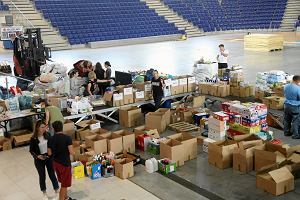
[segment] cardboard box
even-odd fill
[[[135,106],[129,106],[131,107],[120,108],[119,111],[119,122],[121,126],[128,127],[138,126],[138,125],[142,124],[143,120],[143,115],[141,111],[141,108],[139,108]]]
[[[33,133],[28,130],[21,130],[17,131],[11,132],[11,135],[13,135],[13,141],[15,146],[17,146],[29,143],[33,134]]]
[[[109,92],[105,92],[103,98],[109,106],[120,107],[118,106],[123,106],[124,104],[124,100],[123,93],[117,93]]]
[[[187,77],[178,77],[179,83],[179,87],[178,85],[179,89],[179,93],[187,93],[188,91],[188,81]]]
[[[134,172],[133,161],[131,159],[125,158],[126,159],[121,159],[116,161],[115,166],[115,175],[120,178],[122,179],[126,179],[134,176]]]
[[[101,136],[107,139],[108,147],[108,151],[110,151],[116,154],[122,152],[123,152],[123,143],[122,136],[114,133],[103,133],[105,134],[101,134]]]
[[[165,116],[164,116],[167,127],[170,123],[171,115],[170,109],[166,108],[160,108],[154,112],[164,113]]]
[[[179,80],[177,79],[173,79],[175,80],[172,80],[171,90],[171,94],[174,95],[180,94],[182,91],[180,91],[179,82]]]
[[[134,93],[134,102],[139,102],[147,100],[145,98],[145,92],[143,91],[138,91]]]
[[[0,137],[0,151],[3,151],[12,149],[12,140],[8,138],[1,136]]]
[[[270,106],[271,109],[280,110],[284,108],[284,106],[285,98],[283,97],[274,96],[274,97],[275,98],[271,99]]]
[[[68,97],[60,96],[49,96],[48,94],[47,98],[47,102],[48,100],[49,104],[57,107],[61,109],[59,110],[66,110],[67,108],[67,101]]]
[[[111,132],[105,129],[100,128],[98,129],[91,130],[89,129],[79,129],[76,131],[77,139],[82,140],[80,141],[84,141],[86,136],[89,136],[97,134],[109,133]]]
[[[202,83],[201,83],[198,85],[199,89],[199,93],[202,94],[206,94],[206,95],[210,94],[210,92],[212,84]]]
[[[227,140],[208,144],[208,162],[213,165],[221,169],[223,169],[228,168],[232,166],[233,158],[233,151],[236,147],[237,149],[237,144],[235,141]]]
[[[218,85],[217,92],[218,93],[214,96],[222,97],[225,97],[230,95],[230,85]]]
[[[216,119],[213,117],[209,117],[208,120],[208,125],[209,129],[212,129],[217,131],[222,132],[226,131],[228,129],[228,125],[226,121],[221,121],[217,119]]]
[[[256,187],[261,189],[274,195],[277,196],[288,192],[294,190],[294,177],[288,169],[287,167],[284,167],[270,171],[266,170],[258,173],[256,177]]]
[[[131,87],[122,85],[120,86],[116,86],[116,89],[121,93],[123,93],[124,103],[124,105],[130,104],[134,103],[134,100],[133,87]]]
[[[81,128],[89,128],[91,130],[95,130],[101,128],[101,125],[99,120],[91,119],[93,120],[84,120],[77,123],[75,125],[80,127]]]
[[[143,126],[141,126],[134,128],[134,132],[136,137],[136,139],[138,135],[142,135],[144,134],[148,135],[152,138],[160,138],[160,136],[157,130],[158,129],[151,129],[147,128],[144,124]]]
[[[286,159],[287,152],[287,148],[281,145],[277,145],[269,143],[265,143],[262,148],[256,149],[254,150],[255,160],[255,170],[258,171],[267,166],[275,164],[279,164],[285,161]]]
[[[93,149],[96,154],[100,154],[103,153],[108,152],[107,145],[107,139],[99,135],[93,135],[91,136],[87,136],[85,139],[85,144],[88,149],[89,147]]]
[[[75,139],[75,135],[76,127],[74,122],[70,120],[66,119],[68,120],[65,120],[63,127],[63,130],[64,134],[69,135],[73,140]]]
[[[141,97],[139,98],[137,98],[141,101],[148,100],[152,99],[152,88],[151,83],[152,82],[148,81],[147,82],[135,84],[134,87],[134,88],[139,89],[137,90],[143,92],[144,95],[143,100],[140,100],[142,99],[141,96],[142,98],[142,93],[141,93],[137,95]]]
[[[181,122],[181,119],[180,112],[176,110],[175,111],[173,110],[172,109],[171,114],[170,124],[175,124],[173,123]]]
[[[167,158],[175,162],[176,162],[177,166],[181,166],[184,165],[184,159],[185,161],[184,152],[184,146],[181,142],[171,139],[167,139],[167,140],[160,143],[160,158]]]
[[[192,123],[193,121],[193,114],[191,110],[186,110],[184,111],[180,111],[180,121],[186,122],[188,123]]]
[[[196,78],[193,76],[187,76],[187,80],[188,78],[187,83],[188,85],[187,92],[194,92],[196,89]]]
[[[208,147],[210,143],[215,143],[216,141],[212,139],[208,138],[204,138],[198,137],[198,143],[201,143],[202,140],[203,149],[202,147],[203,152],[208,153]]]
[[[114,133],[122,136],[122,138],[123,150],[124,150],[130,153],[135,153],[135,134],[132,132],[125,130],[121,130],[113,132]]]
[[[214,84],[210,86],[209,93],[211,96],[217,96],[218,92],[218,87],[220,87],[216,84]]]
[[[243,141],[238,143],[238,147],[234,149],[233,154],[233,169],[240,171],[244,173],[247,173],[253,170],[254,168],[254,150],[256,149],[263,148],[263,141],[261,140],[255,140],[253,141]]]
[[[265,95],[264,91],[256,90],[255,91],[255,98],[261,100],[265,97]]]
[[[165,131],[167,127],[166,123],[165,114],[166,113],[154,112],[150,112],[146,114],[145,120],[145,124],[147,128],[153,129],[157,129],[159,133],[161,133]]]
[[[191,96],[187,98],[186,103],[189,106],[193,108],[197,108],[202,107],[204,106],[205,98],[205,96]]]
[[[175,134],[168,136],[168,138],[176,140],[182,143],[184,147],[184,161],[192,160],[193,159],[197,158],[197,138],[188,133],[178,133],[176,134]]]

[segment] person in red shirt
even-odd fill
[[[63,133],[63,123],[60,121],[55,121],[52,125],[53,128],[55,132],[54,136],[48,141],[48,155],[52,155],[53,157],[53,166],[55,171],[57,175],[58,180],[61,184],[61,186],[59,194],[59,200],[72,200],[72,198],[67,196],[67,187],[71,187],[72,179],[72,177],[70,155],[74,155],[74,151],[71,137]]]

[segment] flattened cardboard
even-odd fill
[[[177,163],[177,166],[181,166],[184,165],[184,146],[181,142],[171,139],[167,139],[167,140],[160,143],[160,158],[167,158]]]
[[[179,133],[168,136],[168,138],[176,140],[180,142],[184,145],[184,161],[192,160],[196,158],[197,158],[197,138],[188,133],[184,133]]]

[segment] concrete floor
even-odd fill
[[[73,63],[80,59],[89,59],[94,63],[98,61],[103,62],[109,60],[112,64],[114,70],[138,70],[147,69],[151,67],[156,68],[162,72],[178,75],[191,73],[193,64],[197,60],[203,56],[207,59],[214,60],[218,49],[218,44],[223,43],[230,52],[229,64],[239,64],[243,66],[247,81],[251,82],[255,82],[255,76],[258,71],[265,71],[275,69],[283,70],[289,73],[295,74],[299,73],[300,53],[300,46],[294,43],[285,47],[283,51],[264,53],[243,51],[242,33],[232,34],[215,35],[189,39],[186,41],[179,41],[117,47],[101,49],[82,49],[65,51],[53,52],[53,60],[64,64],[71,68]],[[180,167],[174,175],[175,179],[156,173],[152,174],[148,174],[141,165],[135,167],[136,175],[128,180],[137,185],[136,190],[140,191],[141,187],[145,195],[150,199],[156,199],[156,197],[167,200],[188,199],[234,199],[299,199],[300,195],[300,181],[296,179],[295,186],[295,191],[279,197],[275,197],[255,188],[255,174],[252,173],[244,175],[231,169],[221,170],[209,165],[207,161],[207,155],[199,151],[198,159],[186,162],[184,166]],[[18,179],[13,179],[14,173],[6,174],[4,169],[2,164],[0,166],[1,181],[0,179],[0,199],[2,199],[1,193],[5,191],[5,180],[18,182]],[[95,197],[96,193],[91,192],[87,194],[82,192],[82,182],[71,191],[79,199],[106,199]],[[283,136],[281,131],[275,131],[275,135],[286,143],[294,145],[300,142]],[[5,60],[11,62],[12,52],[0,49],[0,61]],[[4,152],[0,152],[0,163],[4,163],[3,157],[7,159],[15,154]],[[31,169],[33,166],[26,153],[20,158]],[[99,188],[92,185],[90,189],[93,191],[101,188],[103,184],[99,183]],[[151,157],[151,155],[138,152],[145,158]],[[30,174],[23,177],[27,180],[32,179],[32,175]],[[129,200],[136,198],[134,192],[131,197],[125,196]],[[115,130],[119,128],[118,126],[106,126]],[[11,200],[20,200],[17,198],[4,198]],[[13,164],[17,166],[16,157]],[[157,197],[151,196],[147,191],[155,195]],[[24,149],[11,151],[11,152],[18,151],[24,151]],[[35,190],[38,191],[37,185],[34,185]],[[19,166],[17,170],[23,171]],[[4,80],[0,78],[0,84]],[[1,179],[5,173],[5,179]],[[35,198],[28,199],[39,199],[34,195]],[[122,198],[119,195],[116,199]],[[294,38],[292,42],[298,39]],[[124,186],[122,191],[126,190]],[[171,134],[169,132],[164,135]],[[198,135],[201,133],[193,133]]]

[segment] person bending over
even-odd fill
[[[30,141],[30,152],[34,159],[34,164],[37,170],[39,177],[39,181],[40,189],[43,193],[43,200],[47,200],[48,198],[46,190],[46,167],[47,169],[48,175],[52,183],[56,196],[57,196],[59,189],[58,181],[57,180],[53,167],[53,158],[52,156],[48,156],[47,146],[48,144],[48,140],[50,136],[47,132],[47,127],[48,127],[44,121],[40,120],[38,120],[35,126],[34,133]]]
[[[63,133],[63,123],[60,121],[55,121],[52,125],[55,132],[54,136],[49,140],[48,145],[48,155],[52,155],[54,160],[53,165],[58,178],[58,180],[61,184],[61,187],[59,193],[59,200],[72,200],[72,198],[67,196],[67,187],[71,187],[72,179],[71,163],[70,159],[70,155],[74,155],[74,151],[71,137]]]
[[[292,136],[293,139],[300,139],[299,131],[300,115],[300,86],[299,88],[300,80],[300,76],[298,75],[297,75],[293,77],[293,79],[292,83],[285,86],[284,91],[285,98],[286,98],[284,106],[284,135],[287,136]]]

